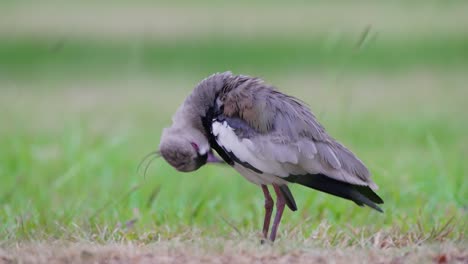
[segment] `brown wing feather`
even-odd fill
[[[366,185],[377,190],[377,185],[370,179],[370,173],[363,163],[348,149],[328,135],[323,127],[305,104],[298,99],[284,94],[278,91],[273,87],[265,83],[261,79],[240,75],[227,78],[219,97],[224,106],[223,114],[229,117],[238,117],[246,122],[262,136],[262,140],[257,140],[257,150],[261,156],[276,156],[263,153],[266,151],[275,151],[275,143],[278,150],[284,150],[283,146],[288,145],[294,148],[299,157],[296,165],[307,171],[319,170],[326,175],[335,179],[353,184]],[[310,151],[300,149],[304,146],[314,146],[315,155]],[[313,165],[312,160],[319,161],[318,165]],[[273,147],[265,146],[273,143]],[[263,138],[268,136],[270,140]]]

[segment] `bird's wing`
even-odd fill
[[[367,186],[374,190],[378,187],[370,178],[370,173],[363,163],[349,150],[329,136],[305,104],[294,98],[286,95],[265,84],[261,80],[244,76],[234,76],[232,80],[226,84],[219,96],[217,104],[220,114],[212,122],[212,132],[220,146],[240,163],[248,167],[252,167],[259,171],[285,178],[294,175],[308,175],[321,174],[338,181],[354,185]]]
[[[300,140],[292,142],[285,142],[280,135],[275,133],[269,134],[262,134],[249,127],[247,123],[238,118],[231,118],[222,116],[213,121],[213,133],[219,146],[236,162],[258,173],[265,173],[285,178],[292,176],[321,174],[336,180],[356,185],[368,186],[376,190],[376,185],[369,178],[368,173],[366,178],[357,176],[357,170],[367,170],[362,163],[348,150],[341,145],[329,145],[329,143],[315,141],[308,138],[301,138]],[[349,164],[343,167],[343,164],[348,162],[358,163],[352,167]],[[362,166],[362,169],[356,166]]]

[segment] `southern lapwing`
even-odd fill
[[[267,186],[272,185],[276,195],[276,213],[269,238],[273,242],[286,204],[293,212],[297,210],[296,203],[287,184],[296,183],[355,202],[359,206],[368,206],[382,213],[382,209],[375,204],[382,204],[383,200],[374,192],[378,187],[371,179],[367,167],[353,153],[329,135],[310,110],[302,101],[282,93],[258,78],[240,75],[234,75],[228,72],[211,75],[199,83],[175,113],[172,126],[164,129],[160,144],[160,153],[167,162],[180,171],[187,172],[196,170],[212,159],[211,149],[215,150],[223,160],[251,182],[260,186],[265,198],[265,215],[263,229],[263,237],[267,240],[273,206],[273,202]]]

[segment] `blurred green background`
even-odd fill
[[[246,181],[232,169],[220,166],[206,166],[194,173],[178,173],[161,159],[153,162],[145,177],[137,168],[144,155],[157,149],[162,128],[170,124],[171,116],[198,81],[215,72],[225,71],[262,77],[282,91],[300,98],[308,103],[331,135],[353,150],[369,167],[385,201],[383,215],[355,206],[351,203],[298,186],[292,187],[300,211],[286,213],[279,234],[299,232],[307,238],[322,222],[332,223],[334,232],[351,227],[371,231],[396,229],[405,232],[420,231],[431,239],[436,239],[429,231],[438,230],[451,219],[453,239],[463,237],[466,232],[468,197],[467,173],[468,133],[467,103],[468,99],[468,3],[464,1],[267,1],[251,1],[184,1],[5,1],[0,2],[0,240],[9,241],[55,238],[101,240],[125,238],[138,239],[169,238],[195,228],[205,235],[235,236],[234,225],[241,233],[260,230],[263,214],[263,196],[259,188]]]

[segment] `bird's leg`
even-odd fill
[[[270,240],[273,242],[275,240],[277,232],[278,227],[282,217],[283,211],[285,207],[285,200],[283,195],[278,185],[274,184],[273,183],[274,190],[276,194],[277,198],[276,207],[276,213],[270,235]]]
[[[270,194],[267,186],[262,184],[261,187],[264,194],[265,200],[265,205],[264,203],[265,209],[265,213],[263,229],[263,235],[265,239],[267,238],[272,212],[274,203],[272,198]]]

